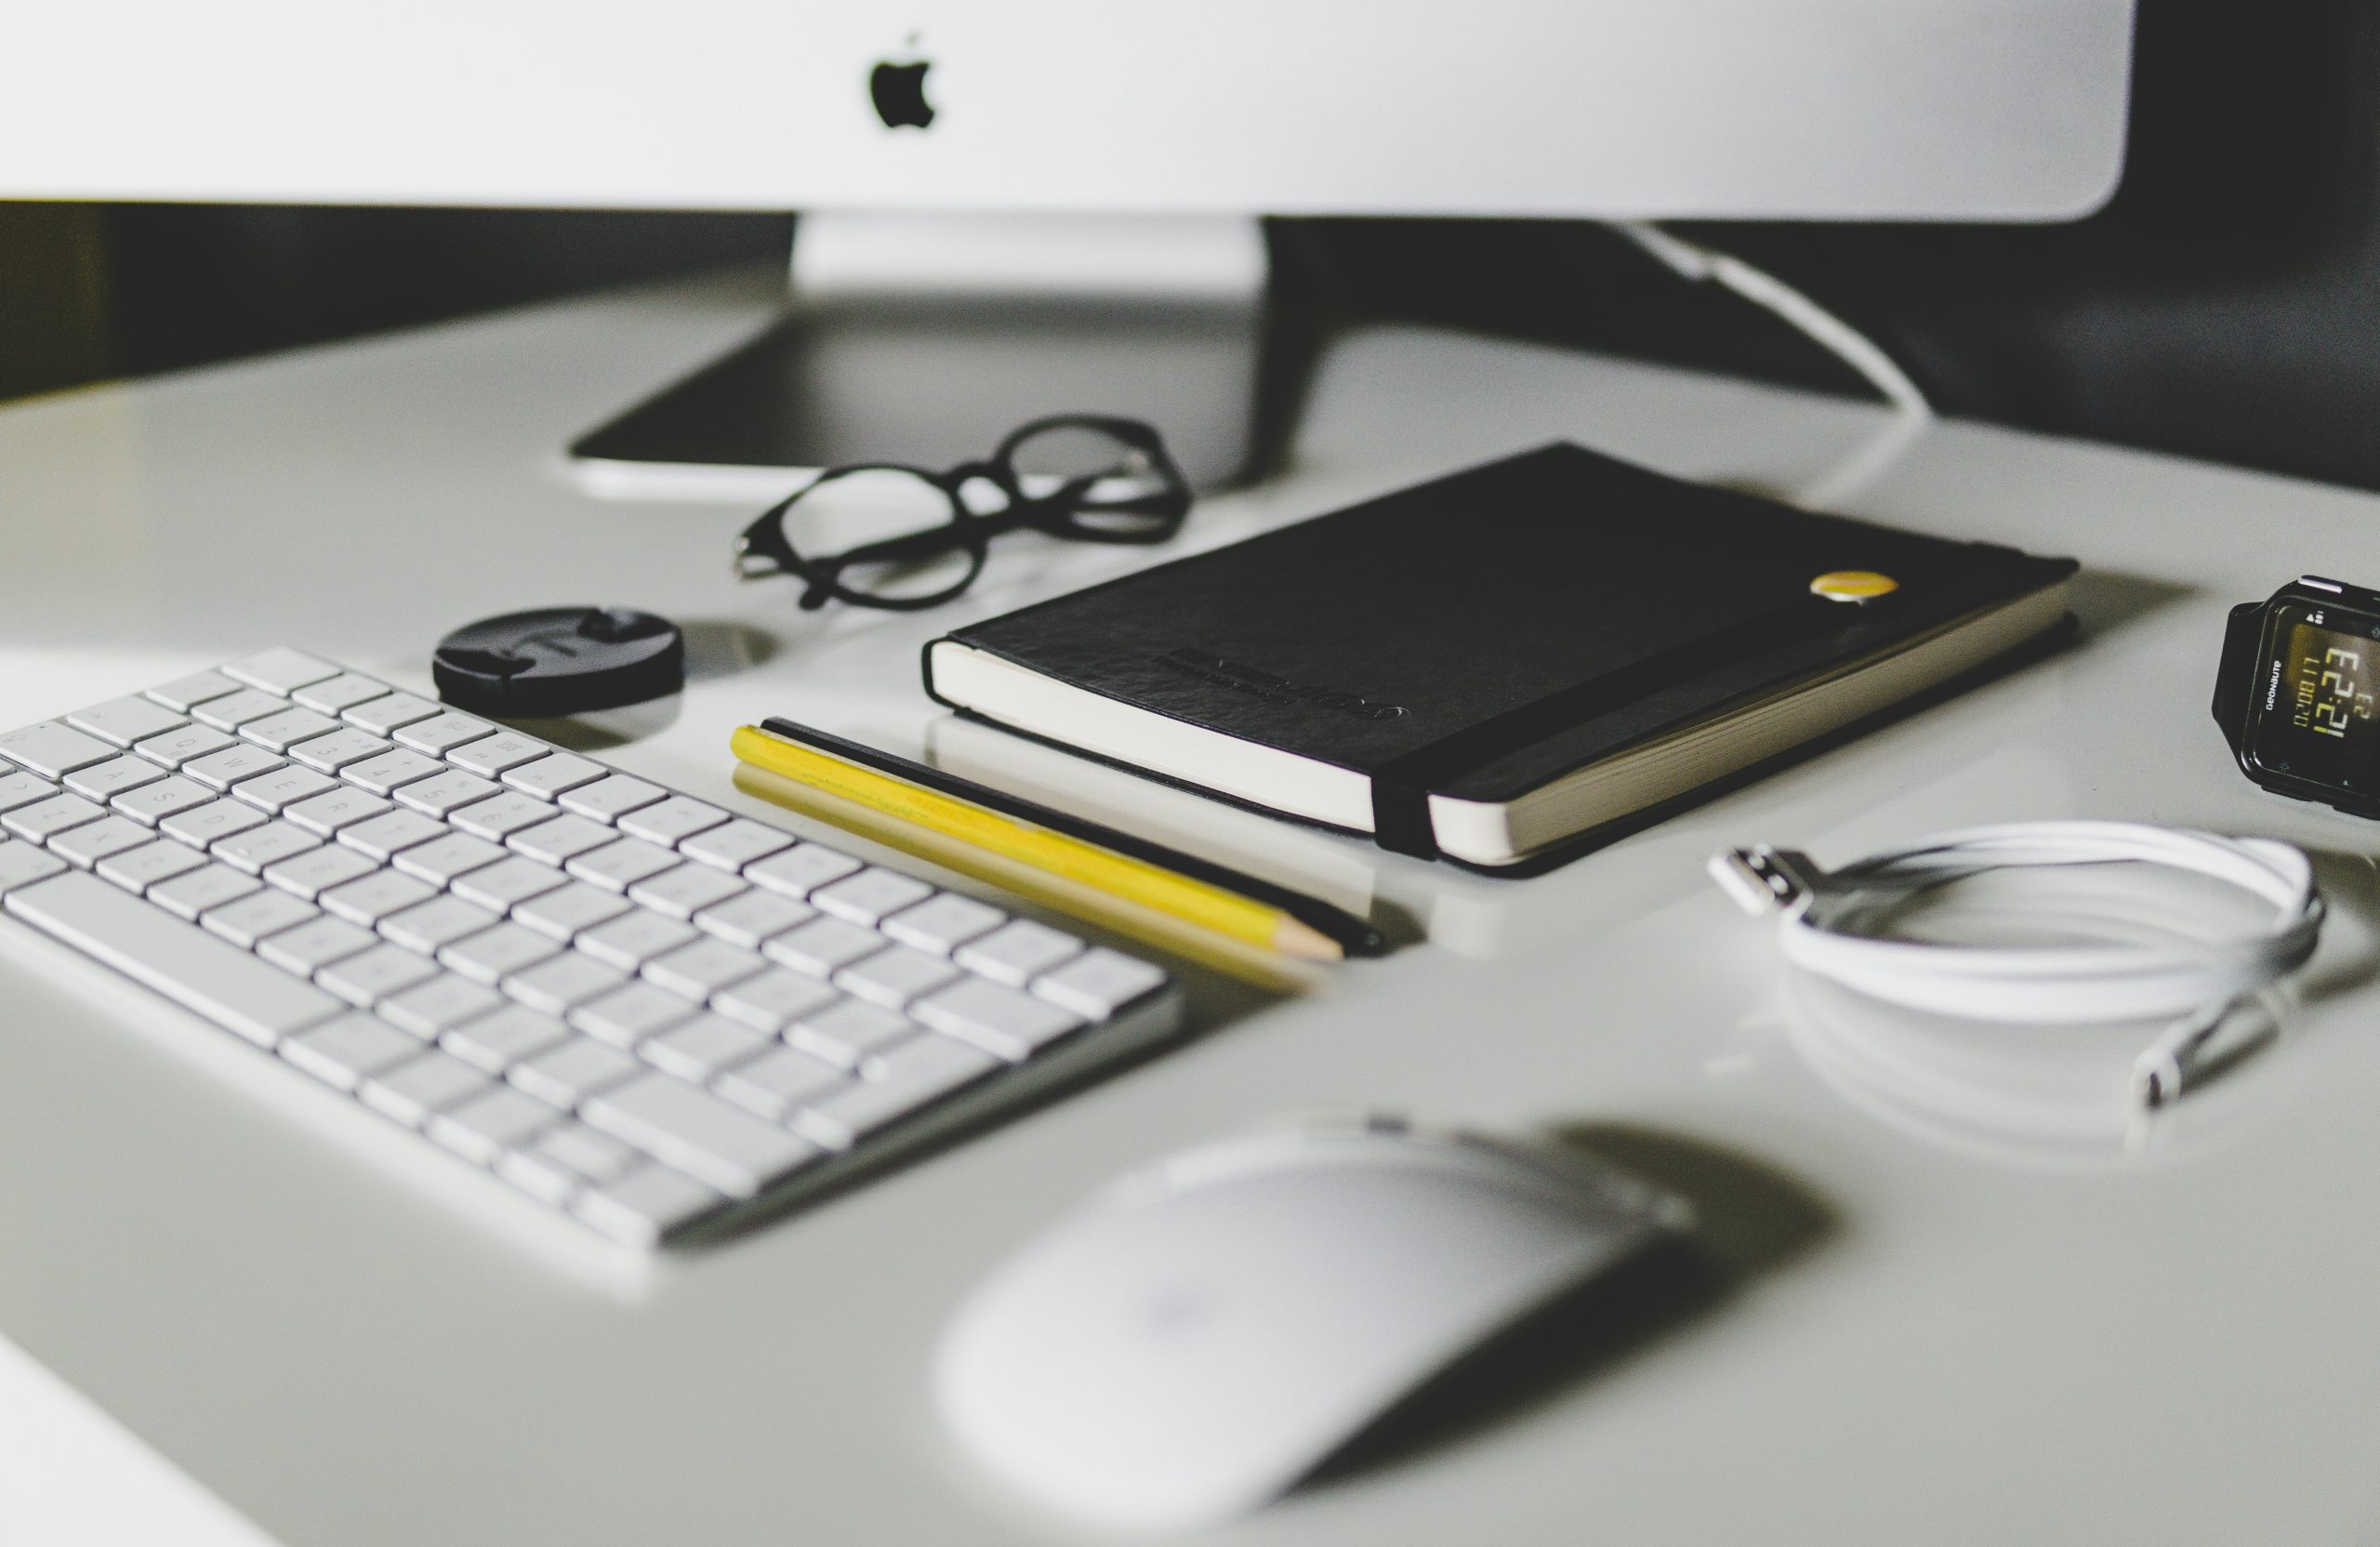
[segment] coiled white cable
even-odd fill
[[[2022,1024],[2076,1024],[2178,1016],[2135,1064],[2132,1093],[2142,1105],[2154,1108],[2179,1096],[2191,1064],[2240,999],[2306,962],[2317,944],[2326,910],[2307,855],[2286,843],[2133,824],[2077,821],[2009,824],[1944,832],[1826,873],[1797,853],[1763,846],[1714,854],[1710,871],[1750,912],[1780,912],[1779,947],[1793,964],[1877,999],[1936,1014]],[[1861,934],[1840,927],[1858,895],[1924,888],[1993,869],[2103,864],[2133,861],[2202,875],[2250,892],[2275,909],[2270,926],[2252,934],[2211,942],[2013,947],[1948,945]]]

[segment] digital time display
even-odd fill
[[[2346,613],[2334,618],[2326,609],[2277,619],[2262,687],[2257,756],[2267,768],[2328,783],[2361,783],[2375,771],[2375,751],[2380,751],[2380,720],[2375,720],[2375,691],[2380,691],[2380,641],[2372,628],[2344,628],[2360,621]]]

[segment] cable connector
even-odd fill
[[[1747,849],[1732,849],[1714,853],[1707,864],[1708,872],[1745,912],[1754,917],[1778,913],[1794,917],[1806,909],[1817,894],[1820,872],[1808,856],[1797,851],[1781,850],[1765,844]]]

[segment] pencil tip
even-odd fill
[[[1312,960],[1341,960],[1345,953],[1340,943],[1310,926],[1294,919],[1284,919],[1276,927],[1274,937],[1275,948],[1288,955]]]

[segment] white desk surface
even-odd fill
[[[1930,429],[1844,508],[1898,524],[2082,558],[2077,647],[1528,882],[1465,877],[1302,831],[1282,851],[1424,921],[1435,938],[1277,1001],[1198,980],[1199,1038],[1166,1056],[815,1210],[624,1283],[604,1280],[456,1176],[270,1064],[7,925],[0,946],[0,1332],[257,1526],[286,1543],[1007,1542],[1076,1539],[977,1479],[938,1434],[924,1395],[928,1349],[953,1302],[1009,1248],[1121,1168],[1283,1109],[1368,1103],[1508,1130],[1569,1130],[1695,1197],[1726,1290],[1647,1331],[1570,1348],[1528,1400],[1217,1535],[1229,1542],[2333,1542],[2380,1530],[2380,1229],[2370,866],[2380,827],[2259,793],[2239,776],[2205,709],[2225,607],[2304,571],[2380,578],[2380,498],[2170,459],[1957,423]],[[437,635],[480,615],[571,601],[625,601],[692,622],[713,665],[654,732],[607,755],[624,765],[757,813],[729,780],[727,729],[775,711],[916,749],[931,719],[915,660],[930,634],[1164,555],[1004,543],[976,592],[932,615],[798,615],[788,588],[726,578],[740,508],[595,503],[555,470],[566,438],[759,324],[749,289],[701,285],[556,306],[20,405],[0,413],[0,724],[30,721],[279,641],[420,685]],[[1831,861],[1942,825],[2060,815],[2131,817],[2281,836],[2321,850],[2340,913],[2280,1045],[2129,1140],[2117,1100],[2126,1037],[1892,1027],[1793,1008],[1765,934],[1706,883],[1700,862],[1725,841],[1791,841]],[[1349,338],[1321,372],[1286,474],[1200,509],[1179,546],[1207,545],[1558,435],[1694,477],[1792,489],[1823,478],[1881,424],[1867,406],[1511,343],[1387,329]],[[20,1422],[42,1397],[29,1377],[0,1382]]]

